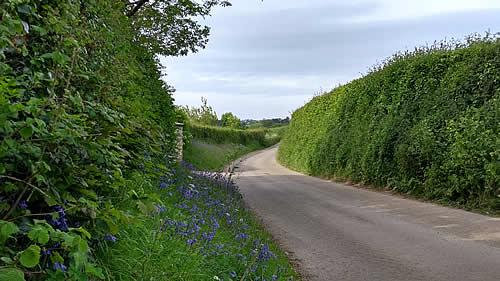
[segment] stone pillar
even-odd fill
[[[183,146],[184,144],[183,139],[184,123],[177,123],[179,122],[175,123],[176,127],[177,143],[176,149],[177,151],[177,158],[178,162],[181,162],[183,159]]]

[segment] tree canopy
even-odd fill
[[[202,1],[182,0],[140,0],[136,1],[126,0],[126,14],[131,19],[133,27],[136,29],[136,39],[138,43],[144,46],[151,52],[158,55],[173,56],[183,56],[204,48],[208,42],[208,37],[210,33],[210,29],[207,25],[200,24],[199,20],[210,15],[212,9],[218,6],[226,7],[231,5],[230,1],[218,0],[206,0]]]
[[[236,129],[240,129],[242,128],[242,124],[240,119],[232,113],[230,112],[226,113],[224,113],[221,117],[221,126],[223,127],[227,127]]]

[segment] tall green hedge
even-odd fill
[[[0,2],[0,228],[0,276],[14,276],[35,276],[65,279],[60,270],[64,264],[68,268],[69,280],[87,280],[103,276],[92,263],[88,242],[96,247],[104,236],[117,233],[119,225],[126,223],[129,214],[114,207],[114,202],[130,189],[129,179],[144,168],[144,160],[153,157],[164,160],[173,149],[174,124],[175,114],[168,86],[162,81],[155,56],[135,41],[130,19],[124,15],[125,1],[63,1],[7,0]],[[40,259],[41,249],[47,254]],[[47,258],[49,248],[53,255]]]
[[[396,55],[364,77],[316,98],[293,113],[291,124],[282,141],[279,151],[279,160],[287,166],[313,175],[344,178],[381,187],[389,187],[395,190],[428,198],[444,200],[470,206],[500,210],[500,40],[494,36],[480,38],[476,37],[467,38],[467,43],[442,44]]]
[[[264,146],[269,145],[266,138],[267,130],[262,129],[248,130],[244,130],[221,127],[210,126],[194,124],[189,124],[187,127],[188,132],[195,138],[217,143],[230,143],[247,145],[248,144],[258,144]]]

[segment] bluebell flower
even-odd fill
[[[187,242],[188,245],[191,246],[197,242],[197,240],[195,239],[188,239]]]
[[[58,262],[55,262],[53,266],[53,269],[57,271],[59,270],[63,272],[66,272],[67,271],[67,267],[62,263]]]
[[[21,209],[27,209],[28,207],[27,201],[25,200],[21,200],[18,205]]]
[[[53,216],[49,216],[47,220],[49,224],[50,224],[54,227],[62,231],[68,231],[68,223],[67,221],[65,212],[63,207],[58,205],[54,206],[52,209],[58,213],[58,218],[53,220]]]
[[[117,237],[113,235],[109,234],[108,234],[104,236],[104,239],[108,241],[115,242],[117,241]]]
[[[239,240],[240,240],[248,239],[248,234],[244,233],[238,233],[240,234],[236,235],[236,239]]]
[[[271,278],[271,281],[275,281],[278,280],[278,276],[275,274],[273,274]]]
[[[236,278],[237,276],[236,272],[235,271],[231,271],[230,274],[230,275],[232,278]]]
[[[165,207],[161,205],[157,204],[155,205],[156,211],[156,212],[160,214],[161,213],[165,212],[166,211],[166,207]]]
[[[209,242],[212,241],[215,235],[215,233],[213,232],[206,233],[206,232],[202,234],[203,239],[204,239]]]
[[[266,244],[264,244],[261,249],[257,257],[259,261],[268,261],[272,258],[275,257],[274,253],[270,251],[268,245]]]
[[[161,182],[159,186],[160,189],[164,189],[168,187],[167,183],[163,182]]]

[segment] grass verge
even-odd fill
[[[247,145],[227,143],[221,144],[211,143],[198,139],[194,139],[187,147],[184,154],[184,159],[199,170],[220,171],[231,162],[250,152],[264,148],[264,146],[256,143]]]
[[[178,168],[156,178],[153,174],[137,175],[134,185],[136,191],[130,200],[122,202],[122,207],[139,213],[128,225],[124,225],[117,235],[108,237],[106,242],[102,244],[98,252],[100,266],[105,270],[110,280],[270,280],[299,280],[284,254],[261,227],[249,211],[244,208],[240,193],[235,185],[219,174],[215,173],[190,171],[186,168]],[[142,191],[158,195],[153,201],[138,201],[133,197],[140,197]]]

